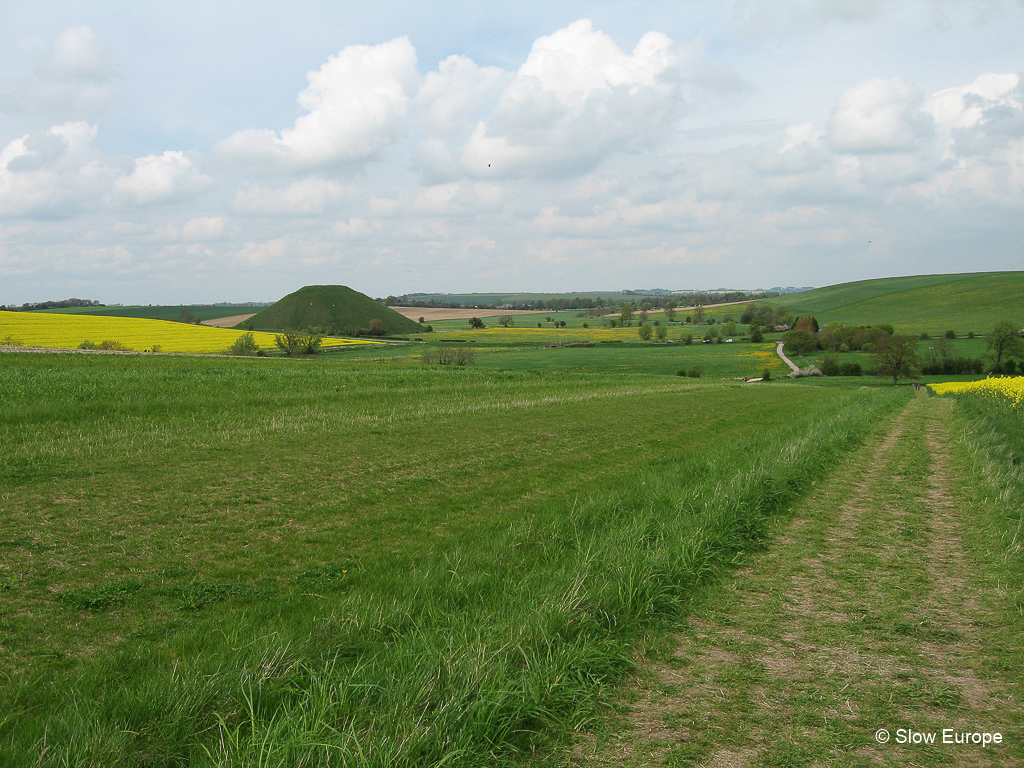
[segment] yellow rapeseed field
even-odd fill
[[[244,331],[161,320],[72,314],[58,314],[0,311],[0,345],[13,343],[18,346],[74,349],[87,340],[95,344],[107,341],[117,342],[129,350],[186,353],[224,353]],[[256,342],[261,349],[275,350],[274,333],[252,332]],[[375,343],[345,339],[324,338],[323,347],[332,347],[356,344]]]
[[[990,378],[974,382],[949,382],[929,385],[937,395],[970,393],[993,397],[999,397],[1008,399],[1014,407],[1024,409],[1024,377],[1008,377]]]

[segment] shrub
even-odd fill
[[[301,346],[301,335],[296,332],[287,332],[283,334],[276,334],[274,340],[277,347],[284,352],[284,354],[289,356],[298,352]]]
[[[951,330],[946,330],[944,336],[945,334],[945,338],[950,339],[955,339],[956,335],[955,331]]]
[[[862,375],[862,368],[859,362],[845,362],[839,365],[839,375],[846,376],[858,376]]]
[[[470,348],[461,347],[457,348],[443,347],[438,347],[431,350],[425,350],[421,356],[422,363],[427,365],[464,366],[475,364],[475,352]]]
[[[227,350],[227,355],[242,356],[252,356],[258,354],[259,348],[252,332],[246,332],[237,337]]]
[[[821,373],[826,376],[835,376],[840,375],[840,366],[838,360],[835,356],[830,354],[831,355],[826,355],[822,358],[820,366]]]
[[[88,339],[79,344],[77,349],[94,350],[119,351],[133,351],[131,348],[118,341],[112,340],[107,340],[97,343],[92,342]]]
[[[771,381],[772,379],[771,372],[770,368],[766,367],[762,371],[761,377],[763,381]]]
[[[793,378],[814,377],[818,377],[823,375],[822,371],[816,366],[812,364],[806,367],[793,372],[789,375]]]
[[[701,376],[702,372],[701,368],[698,366],[694,366],[687,371],[687,376],[691,378],[698,378]]]

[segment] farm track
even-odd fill
[[[578,744],[566,764],[583,768],[611,766],[706,766],[716,768],[747,766],[1018,766],[1023,764],[1020,676],[1000,660],[999,636],[1006,632],[1006,611],[972,548],[965,546],[964,505],[958,502],[956,469],[946,447],[951,444],[951,402],[921,396],[911,401],[898,416],[805,500],[765,554],[756,556],[715,594],[675,639],[675,648],[644,664],[623,704],[623,720],[615,735],[588,736]],[[1001,732],[1004,745],[941,744],[946,727],[959,732]],[[900,728],[937,735],[937,744],[898,743]],[[879,729],[887,729],[888,742],[875,736]]]

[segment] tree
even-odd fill
[[[632,306],[626,302],[620,305],[620,323],[621,327],[626,327],[630,325],[632,320]]]
[[[369,335],[382,336],[386,334],[386,329],[381,319],[370,319]]]
[[[485,328],[485,325],[481,319],[477,317],[473,317],[469,319],[469,325],[474,329],[481,329]]]
[[[513,316],[509,315],[504,315],[499,318],[499,325],[506,328],[514,325],[514,320]]]
[[[667,337],[668,330],[667,326],[660,325],[655,328],[655,334],[658,340],[664,341]]]
[[[653,328],[650,324],[645,322],[640,325],[638,329],[638,335],[641,340],[649,340],[653,333]]]
[[[786,333],[784,337],[785,345],[786,350],[798,355],[803,355],[818,349],[817,337],[805,330],[795,329]]]
[[[1004,356],[1013,357],[1020,356],[1024,351],[1024,345],[1017,329],[1009,320],[1001,320],[995,327],[988,336],[986,343],[988,348],[994,351],[995,357],[995,370],[1000,371],[1002,367],[1002,360]]]
[[[893,384],[897,386],[899,377],[912,375],[918,363],[918,357],[917,352],[918,340],[910,336],[900,334],[894,335],[883,334],[879,336],[870,355],[876,363],[876,372],[880,375],[891,375],[893,379]]]

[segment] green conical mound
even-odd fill
[[[333,335],[352,335],[369,333],[373,320],[379,320],[387,334],[403,334],[420,332],[424,329],[417,323],[365,295],[346,286],[334,285],[305,286],[288,295],[236,327],[257,330],[276,331],[321,328],[327,333]]]

